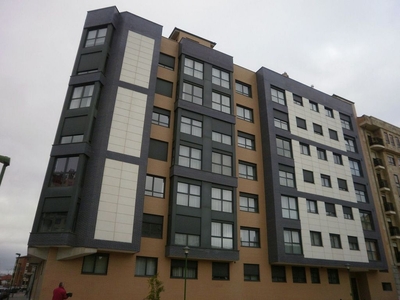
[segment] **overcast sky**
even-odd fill
[[[32,225],[69,79],[71,73],[87,11],[115,5],[120,12],[127,11],[157,23],[163,26],[163,35],[167,37],[177,27],[217,43],[215,49],[233,56],[234,63],[254,71],[263,66],[279,73],[287,72],[291,78],[331,95],[336,94],[356,103],[357,115],[371,115],[400,127],[400,0],[367,1],[363,0],[278,0],[211,0],[192,1],[182,0],[136,1],[74,0],[64,1],[34,0],[0,0],[0,134],[0,155],[11,156],[11,164],[7,169],[0,190],[0,271],[12,273],[16,252],[26,255],[28,238]]]

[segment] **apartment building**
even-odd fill
[[[105,294],[114,299],[144,299],[148,293],[148,279],[157,273],[164,286],[163,299],[260,299],[326,299],[328,293],[330,299],[397,299],[393,272],[388,266],[374,201],[363,201],[373,198],[367,173],[357,176],[352,173],[356,163],[360,171],[366,169],[358,131],[354,103],[337,96],[330,96],[262,66],[256,73],[234,64],[233,57],[214,49],[217,44],[176,27],[168,38],[162,36],[162,26],[128,12],[119,12],[115,6],[88,12],[64,104],[28,245],[31,262],[37,264],[32,299],[47,299],[60,280],[65,282],[67,290],[84,299],[101,299]]]

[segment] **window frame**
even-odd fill
[[[213,91],[212,94],[212,109],[218,111],[229,114],[231,114],[231,97],[228,95]]]
[[[165,180],[167,180],[163,177],[156,176],[154,175],[148,174],[146,175],[145,192],[145,196],[149,196],[159,198],[165,198]],[[160,183],[162,184],[162,191],[161,193],[161,189],[155,189],[155,183],[156,185],[155,179],[157,179],[157,185]],[[148,180],[150,180],[151,177],[151,190],[147,188],[149,188],[150,181],[149,183]],[[162,182],[159,182],[160,179]]]
[[[66,187],[75,185],[76,177],[78,171],[79,165],[79,156],[67,156],[63,157],[56,157],[53,164],[51,176],[49,184],[50,187]]]
[[[323,242],[321,232],[314,231],[310,231],[310,236],[311,246],[322,247],[323,247]]]
[[[182,115],[180,119],[180,132],[186,134],[198,137],[202,137],[202,129],[203,122],[196,119],[195,119],[185,116]]]
[[[272,86],[271,87],[271,100],[276,103],[286,106],[286,98],[285,91],[276,87]],[[273,94],[276,93],[276,95]],[[284,97],[279,97],[282,96]]]
[[[251,150],[255,150],[255,136],[250,134],[239,131],[238,132],[238,147],[239,147]]]
[[[201,149],[194,147],[181,144],[179,145],[178,154],[178,163],[176,163],[180,166],[198,170],[202,170],[202,149]],[[184,152],[189,152],[187,153]]]
[[[171,259],[170,278],[178,278],[193,279],[197,279],[198,271],[198,262],[193,260],[187,260]]]
[[[254,164],[247,162],[243,161],[239,161],[238,168],[238,172],[239,178],[241,178],[251,180],[257,180],[257,166]],[[245,169],[245,172],[243,172],[243,169]]]
[[[281,201],[282,217],[285,219],[289,219],[298,220],[299,218],[299,212],[298,201],[296,197],[289,196],[285,195],[281,195]]]
[[[71,96],[69,102],[69,110],[74,109],[86,108],[91,106],[93,98],[95,86],[95,84],[90,84],[86,85],[74,86],[72,90]]]
[[[201,186],[200,184],[196,184],[180,181],[177,182],[176,193],[176,205],[194,208],[200,208],[201,206]],[[185,190],[181,189],[185,187]],[[194,192],[198,191],[198,193]]]
[[[279,164],[279,182],[281,186],[284,186],[294,188],[296,187],[295,173],[294,168],[289,166]],[[286,184],[281,184],[284,183]],[[293,184],[288,184],[291,183]]]
[[[239,119],[249,122],[254,123],[254,117],[253,110],[250,108],[240,105],[236,105],[236,117]]]
[[[313,122],[313,127],[314,133],[315,133],[322,136],[324,135],[323,133],[323,129],[321,125],[314,123]]]
[[[211,248],[216,249],[231,249],[231,251],[234,247],[234,230],[233,225],[232,223],[228,223],[226,222],[213,220],[211,223]],[[226,230],[225,229],[229,226],[230,228],[230,236],[229,233],[228,235]],[[219,227],[219,233],[216,233],[215,231],[217,224]],[[215,245],[217,241],[219,241],[217,244],[219,245]]]
[[[276,147],[277,155],[280,156],[289,158],[293,158],[293,154],[292,149],[291,140],[278,136],[276,136]]]
[[[331,179],[329,175],[321,174],[321,183],[323,187],[327,187],[332,188],[332,186]]]
[[[233,191],[230,189],[219,187],[213,186],[211,189],[211,209],[212,211],[216,211],[228,213],[233,213],[233,205],[234,201],[233,197]],[[218,196],[213,192],[217,192],[219,193],[219,197],[215,197]]]
[[[233,168],[232,160],[232,156],[231,155],[215,151],[212,151],[212,158],[211,165],[212,163],[212,168],[211,172],[217,174],[225,175],[228,176],[232,176]],[[216,157],[219,157],[218,161],[214,159],[218,158]],[[229,158],[229,164],[227,164],[228,160]]]
[[[230,73],[220,69],[213,67],[212,68],[211,76],[212,82],[213,84],[229,89],[230,87]],[[223,77],[227,75],[227,79]]]
[[[340,234],[329,233],[330,238],[331,248],[336,249],[342,249],[342,246]]]
[[[95,254],[88,255],[83,257],[81,272],[81,274],[100,275],[107,275],[108,270],[109,258],[109,254],[107,253],[93,253]],[[88,264],[92,262],[88,262],[86,261],[92,258],[94,259],[92,269],[92,271],[89,271],[85,270],[85,264]],[[106,258],[105,267],[105,269],[103,265],[102,271],[97,270],[99,262],[102,258]]]
[[[251,85],[246,84],[240,81],[236,80],[235,83],[235,90],[237,93],[250,98],[252,97],[251,89]],[[245,90],[247,87],[247,93]]]
[[[244,269],[244,281],[260,281],[260,277],[259,266],[258,264],[248,264],[244,263],[243,265]]]
[[[327,158],[327,154],[326,150],[321,148],[317,148],[317,153],[318,159],[327,161],[328,160]]]
[[[318,103],[317,103],[313,101],[309,101],[310,110],[315,111],[313,112],[318,112],[319,114],[319,108]]]
[[[283,232],[284,234],[284,246],[285,252],[286,254],[297,255],[301,255],[303,254],[300,230],[285,228]]]
[[[316,200],[314,200],[306,199],[307,211],[308,213],[312,213],[316,214],[320,213],[318,211],[318,205]],[[311,205],[312,202],[315,205]],[[312,207],[313,206],[315,207]],[[313,209],[314,208],[316,209]]]
[[[313,171],[311,171],[303,169],[303,181],[309,183],[314,183],[312,184],[316,183],[314,181],[314,175]]]
[[[260,248],[260,231],[258,228],[244,227],[240,227],[240,243],[241,247]],[[253,241],[250,239],[254,239]]]
[[[152,238],[162,239],[163,235],[163,216],[143,213],[142,226],[142,232],[141,237]]]
[[[189,82],[184,81],[182,86],[182,90],[181,99],[188,102],[200,105],[203,105],[203,97],[204,99],[203,87],[197,85]],[[201,92],[201,97],[200,95]]]
[[[135,276],[140,277],[151,277],[157,274],[158,262],[158,258],[154,257],[137,256],[136,258],[135,265]],[[140,271],[139,269],[139,261],[142,261],[144,264],[144,271],[142,275],[141,269]],[[149,270],[148,268],[148,264],[152,263],[151,262],[154,264],[154,269]],[[149,266],[152,267],[153,269],[153,266]]]
[[[307,124],[306,120],[298,117],[296,117],[296,123],[297,127],[302,129],[307,130]]]
[[[88,48],[93,47],[104,45],[107,35],[108,28],[106,27],[101,27],[103,28],[99,28],[90,30],[87,31],[87,35],[86,35],[84,48]],[[90,37],[90,35],[92,32],[96,32],[95,33],[94,37]],[[93,42],[88,44],[89,40],[90,42],[94,41]]]
[[[240,210],[246,212],[258,213],[258,196],[256,195],[245,193],[240,192],[239,194]],[[250,205],[250,199],[253,200],[254,205]],[[246,205],[242,205],[244,204],[245,201],[246,203]]]
[[[190,76],[197,78],[202,80],[204,76],[204,64],[201,62],[191,58],[187,57],[185,57],[184,60],[183,69],[183,73]],[[198,67],[201,66],[201,68]]]
[[[337,217],[337,214],[335,204],[331,203],[325,202],[325,206],[326,216],[335,217]]]

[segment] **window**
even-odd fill
[[[199,62],[193,60],[186,57],[184,63],[184,73],[191,76],[201,79],[203,79],[203,64]]]
[[[232,139],[230,135],[223,134],[218,132],[212,131],[212,140],[216,142],[222,143],[227,145],[231,145],[232,143]]]
[[[399,137],[396,136],[396,141],[397,147],[400,147],[400,141]]]
[[[331,187],[331,181],[330,176],[321,174],[321,180],[322,186],[327,187]]]
[[[339,190],[346,191],[348,191],[347,181],[343,179],[338,178],[338,180],[337,178]]]
[[[178,164],[181,166],[197,169],[201,169],[201,152],[203,152],[199,149],[194,148],[186,146],[180,145],[179,148],[179,157]]]
[[[85,48],[89,47],[102,45],[105,43],[105,39],[107,32],[107,28],[100,28],[102,29],[90,30],[88,33],[85,44]]]
[[[109,256],[108,254],[100,253],[97,253],[83,257],[83,262],[81,274],[89,274],[106,275],[107,273],[108,266]]]
[[[303,168],[303,178],[304,182],[313,183],[314,183],[314,178],[313,173],[312,171],[304,170]]]
[[[309,213],[313,213],[318,214],[318,209],[317,202],[314,200],[308,200],[307,198],[306,202],[307,206],[307,212]]]
[[[310,231],[310,235],[311,243],[312,246],[318,246],[322,247],[323,246],[322,242],[322,238],[321,233],[322,232]]]
[[[357,237],[352,236],[348,236],[348,241],[350,250],[359,250],[359,246]]]
[[[392,175],[394,176],[394,180],[395,184],[398,189],[400,188],[400,183],[399,176],[396,174]]]
[[[253,110],[250,109],[242,106],[237,105],[237,118],[240,119],[250,122],[253,122]]]
[[[216,211],[220,211],[230,213],[234,212],[233,211],[233,195],[232,190],[217,188],[213,187],[211,192],[211,206],[212,210]]]
[[[377,241],[375,240],[367,240],[366,238],[365,242],[366,244],[367,254],[369,261],[379,261],[380,259],[380,255],[378,250]]]
[[[318,158],[322,160],[327,160],[327,156],[326,151],[325,149],[317,148],[317,150]]]
[[[175,244],[178,245],[195,247],[199,247],[200,245],[200,237],[201,236],[197,235],[182,233],[175,233]]]
[[[277,154],[285,157],[292,158],[292,152],[291,145],[291,141],[280,137],[276,137],[277,150]]]
[[[260,247],[259,232],[259,230],[254,228],[249,228],[241,227],[240,232],[241,246],[246,247],[256,247],[256,248]]]
[[[260,281],[259,266],[258,264],[244,264],[244,281]]]
[[[312,111],[319,112],[318,104],[314,102],[310,101],[309,100],[310,108]]]
[[[284,91],[278,89],[273,87],[271,87],[271,93],[272,101],[278,103],[282,105],[286,105],[286,100],[285,96]]]
[[[175,60],[175,58],[171,56],[167,55],[163,53],[160,53],[159,60],[159,66],[170,70],[174,70]]]
[[[383,291],[392,291],[392,286],[390,282],[382,282],[382,287]]]
[[[347,219],[353,220],[354,219],[352,209],[351,207],[343,206],[343,210],[344,218]]]
[[[325,114],[327,117],[334,118],[333,111],[332,109],[325,106]]]
[[[211,244],[212,248],[229,249],[233,249],[233,225],[228,223],[212,222],[211,227]]]
[[[40,227],[39,232],[61,232],[66,231],[67,227],[66,226],[68,213],[66,212],[45,212],[47,213],[42,213],[40,223]]]
[[[285,229],[284,232],[284,241],[285,253],[288,254],[302,254],[302,248],[300,238],[300,232],[296,230]]]
[[[88,107],[90,106],[93,94],[94,89],[94,85],[90,85],[82,86],[78,87],[74,87],[72,95],[70,104],[69,109],[75,109],[79,108]]]
[[[54,167],[51,179],[50,186],[54,187],[67,186],[73,186],[75,181],[79,158],[77,155],[72,157],[68,157],[56,158]]]
[[[148,157],[150,158],[163,161],[167,161],[168,155],[168,143],[163,141],[152,139],[150,139]]]
[[[200,200],[201,186],[193,184],[184,183],[182,182],[178,182],[177,187],[177,205],[187,206],[189,207],[200,208]]]
[[[367,203],[368,201],[366,191],[366,186],[361,184],[355,183],[354,184],[355,192],[357,200],[357,202]]]
[[[285,266],[276,266],[272,265],[271,268],[272,283],[273,282],[286,282],[286,277]]]
[[[273,110],[274,120],[274,125],[277,129],[278,128],[288,131],[289,129],[289,123],[288,114],[275,109]]]
[[[360,167],[360,162],[358,161],[354,161],[356,160],[349,159],[349,163],[351,172],[352,175],[357,176],[361,176]]]
[[[350,130],[352,130],[351,120],[350,116],[345,115],[340,113],[340,117],[342,128]]]
[[[237,81],[236,80],[235,86],[237,94],[238,93],[248,97],[251,97],[251,86],[241,82]]]
[[[183,133],[189,134],[194,136],[201,137],[202,135],[202,122],[194,119],[189,118],[182,116],[181,118],[180,131]]]
[[[333,248],[342,248],[341,244],[340,235],[336,234],[330,234],[330,240],[332,249]]]
[[[307,155],[310,156],[310,150],[309,145],[302,143],[300,143],[300,148],[301,154]]]
[[[311,283],[316,283],[314,284],[320,283],[320,280],[319,269],[317,268],[310,267]]]
[[[155,107],[153,112],[152,115],[152,124],[154,124],[165,127],[169,127],[169,112]]]
[[[252,180],[257,180],[257,178],[256,165],[241,161],[239,161],[239,177],[242,178]]]
[[[337,216],[336,214],[335,205],[331,203],[325,203],[326,215],[329,216],[335,217]]]
[[[283,165],[279,165],[279,179],[280,185],[290,187],[295,187],[295,181],[294,172],[294,168],[292,167],[287,166]]]
[[[194,261],[188,260],[186,264],[186,269],[185,268],[185,260],[180,260],[172,259],[171,262],[171,270],[170,277],[173,278],[179,278],[196,279],[197,277],[197,271],[198,267],[197,266],[197,261]]]
[[[163,228],[163,216],[154,215],[148,214],[143,214],[142,229],[142,237],[156,238],[160,239],[162,238]]]
[[[323,135],[323,133],[322,126],[314,123],[313,124],[314,133],[321,135]]]
[[[212,68],[212,83],[226,88],[228,89],[230,88],[229,73],[215,68]]]
[[[252,150],[255,150],[255,139],[254,135],[252,135],[242,132],[239,131],[238,134],[238,146],[244,148]]]
[[[302,97],[294,94],[293,95],[294,104],[301,106],[303,106],[303,104]]]
[[[172,97],[173,83],[159,78],[158,77],[156,81],[156,85],[155,92],[158,94],[163,95],[167,97]]]
[[[293,266],[292,269],[292,274],[293,282],[296,283],[305,283],[307,282],[306,277],[305,267],[297,267]]]
[[[227,155],[215,152],[212,152],[212,172],[224,175],[231,176],[232,174],[232,157],[229,155]]]
[[[164,198],[164,191],[165,179],[163,178],[150,175],[146,175],[145,191],[145,195],[161,198]]]
[[[395,165],[395,160],[393,156],[388,156],[390,155],[387,156],[389,165],[391,165],[395,166],[396,164]]]
[[[221,262],[212,262],[212,279],[215,280],[229,280],[229,263]]]
[[[367,230],[369,231],[374,230],[373,222],[372,220],[372,216],[370,212],[364,211],[360,211],[360,218],[363,230]]]
[[[350,152],[356,152],[355,140],[353,138],[345,136],[344,138],[345,142],[346,150]]]
[[[212,92],[212,108],[215,110],[223,112],[229,114],[231,113],[231,109],[230,98],[229,96],[224,95],[214,92]]]
[[[182,99],[186,101],[194,103],[200,105],[202,105],[203,101],[203,89],[200,87],[184,82],[183,84],[182,95]]]
[[[339,274],[337,269],[327,269],[328,276],[328,280],[329,284],[340,284],[339,278]]]
[[[74,143],[78,143],[83,141],[84,134],[79,134],[77,135],[62,136],[61,139],[60,143],[63,144]]]
[[[385,140],[387,144],[390,144],[389,137],[387,132],[384,132]]]
[[[296,117],[296,121],[297,127],[301,128],[306,130],[307,129],[306,120],[298,117]]]
[[[339,165],[343,165],[342,156],[339,154],[333,153],[333,155],[334,163]]]
[[[337,140],[338,142],[338,135],[337,131],[330,129],[328,129],[329,133],[330,139]]]
[[[240,193],[240,209],[241,211],[252,212],[258,212],[258,197],[255,195]]]
[[[282,213],[283,218],[294,219],[298,219],[298,210],[297,199],[293,197],[285,196],[282,195],[281,197]]]
[[[157,274],[157,258],[146,257],[142,257],[138,256],[136,259],[135,276],[152,276],[156,274]]]

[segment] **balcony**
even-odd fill
[[[384,204],[385,214],[388,215],[392,215],[396,214],[396,211],[393,203],[387,202],[385,203]]]
[[[385,167],[383,163],[383,160],[379,158],[374,158],[373,161],[374,166],[376,170],[380,169],[381,170],[385,169]]]
[[[398,227],[391,226],[393,227],[389,227],[390,234],[391,238],[398,239],[400,239],[400,228]]]
[[[376,137],[370,137],[369,135],[368,139],[369,143],[371,149],[376,150],[381,150],[385,148],[384,144],[383,139]]]
[[[390,191],[390,188],[387,181],[388,180],[384,180],[382,179],[378,181],[380,190],[383,192],[388,191]]]

